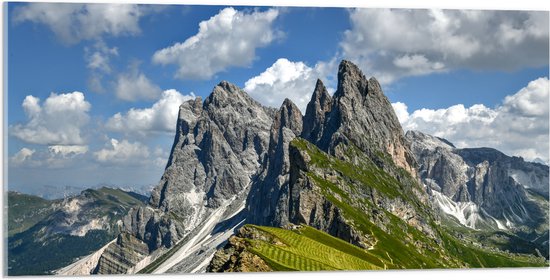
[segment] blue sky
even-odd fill
[[[405,129],[416,129],[447,138],[458,146],[489,146],[526,159],[548,161],[548,12],[355,9],[333,8],[229,7],[224,6],[68,4],[9,3],[7,11],[7,66],[9,188],[38,194],[48,186],[97,186],[102,184],[137,187],[153,185],[160,179],[172,143],[178,104],[195,96],[206,97],[219,81],[227,80],[243,88],[256,99],[267,106],[278,107],[287,97],[304,109],[318,77],[330,88],[336,88],[335,76],[340,59],[350,59],[359,65],[367,76],[375,76],[381,83]]]

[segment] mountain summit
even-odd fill
[[[218,84],[204,101],[199,98],[185,102],[180,106],[176,135],[168,163],[159,184],[153,189],[148,205],[131,210],[123,220],[124,231],[94,259],[80,260],[88,267],[72,270],[94,273],[147,273],[221,271],[264,271],[277,270],[423,268],[540,265],[541,261],[533,257],[518,257],[470,246],[443,225],[447,220],[433,206],[433,193],[426,189],[417,173],[417,161],[423,163],[423,157],[415,157],[416,145],[405,137],[391,104],[375,78],[367,79],[358,67],[346,59],[339,64],[337,90],[331,97],[322,82],[318,80],[304,116],[293,102],[286,99],[278,110],[262,106],[235,85],[224,81]],[[323,254],[337,256],[350,262],[328,263]]]

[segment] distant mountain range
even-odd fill
[[[105,244],[115,238],[120,233],[121,219],[133,207],[144,205],[147,197],[134,193],[110,188],[101,188],[84,190],[78,195],[68,197],[64,199],[48,200],[36,196],[8,191],[8,275],[26,275],[51,274],[55,270],[73,262],[78,258],[94,252]]]
[[[199,97],[180,106],[176,135],[164,174],[152,191],[147,204],[137,203],[124,214],[106,222],[96,217],[86,219],[96,225],[118,224],[117,240],[107,238],[96,244],[98,251],[56,272],[63,275],[247,271],[314,270],[347,270],[540,266],[548,266],[548,166],[524,161],[487,148],[457,149],[448,141],[418,132],[404,133],[392,107],[375,78],[367,79],[355,64],[343,60],[339,65],[337,90],[331,97],[322,82],[318,80],[304,116],[291,100],[285,100],[279,109],[264,107],[235,85],[225,81],[218,84],[204,101]],[[83,226],[66,227],[65,234],[79,231]]]
[[[93,186],[56,186],[48,185],[40,186],[29,188],[9,188],[10,191],[14,191],[36,196],[40,197],[47,200],[51,200],[60,199],[80,194],[83,191],[89,189],[99,189],[105,187],[124,190],[128,192],[133,192],[149,197],[151,192],[154,187],[153,185],[133,186],[121,186],[105,184],[100,184]]]

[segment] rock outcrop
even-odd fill
[[[247,227],[242,227],[235,235],[230,237],[224,248],[216,252],[206,270],[208,272],[268,272],[273,270],[261,257],[248,250],[249,245],[246,240],[249,239],[260,239],[265,240],[268,236],[263,235],[258,231],[253,228]]]
[[[323,134],[324,125],[325,119],[326,114],[331,111],[332,105],[332,98],[329,94],[326,88],[321,80],[317,80],[316,86],[310,101],[307,106],[303,122],[303,131],[301,137],[311,142],[315,142],[320,139]]]
[[[122,232],[117,238],[116,242],[109,245],[101,255],[98,261],[98,264],[92,273],[97,274],[124,274],[143,258],[149,254],[149,249],[147,244],[126,232]]]

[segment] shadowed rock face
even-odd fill
[[[267,225],[279,225],[288,223],[288,177],[290,166],[288,151],[289,143],[301,133],[303,124],[301,112],[293,102],[286,98],[284,102],[276,114],[270,130],[270,137],[269,148],[265,163],[261,172],[257,180],[252,185],[249,196],[247,200],[247,207],[249,214],[247,220],[248,223]]]
[[[325,117],[326,113],[331,111],[333,101],[326,88],[321,80],[317,80],[316,86],[311,99],[307,106],[304,118],[303,125],[303,131],[301,137],[309,141],[314,142],[322,136],[324,127]]]

